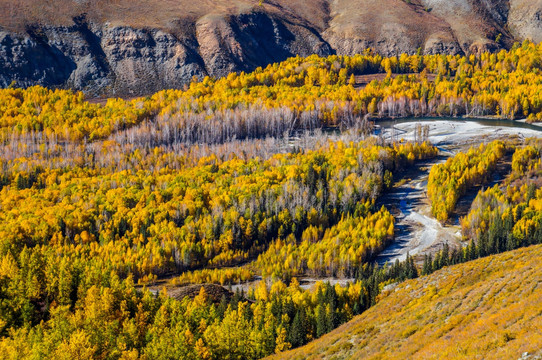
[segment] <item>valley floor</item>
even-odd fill
[[[441,225],[430,213],[431,207],[426,196],[427,179],[432,166],[445,161],[448,156],[441,156],[435,160],[423,163],[413,171],[408,172],[414,174],[413,178],[408,178],[410,174],[406,176],[407,180],[382,197],[380,203],[389,208],[396,220],[395,226],[396,232],[394,242],[378,256],[376,260],[379,265],[405,260],[408,254],[414,256],[437,252],[447,243],[452,246],[458,246],[461,235],[459,225]]]
[[[388,127],[384,127],[383,136],[388,139],[393,138],[413,141],[415,137],[416,124],[421,124],[429,127],[429,140],[440,149],[440,156],[436,159],[420,164],[416,168],[408,170],[404,177],[405,181],[401,182],[390,192],[382,196],[379,202],[390,210],[396,219],[396,232],[395,241],[377,257],[377,263],[381,265],[405,260],[407,255],[415,256],[419,262],[424,260],[420,257],[425,254],[433,254],[441,250],[445,243],[451,246],[461,246],[461,229],[459,225],[459,217],[468,211],[475,196],[467,196],[459,201],[458,206],[463,209],[457,212],[451,222],[443,225],[431,215],[431,208],[427,195],[427,179],[432,166],[441,163],[458,152],[467,150],[471,146],[475,146],[482,142],[486,143],[498,139],[514,139],[521,140],[531,137],[542,137],[542,132],[529,128],[484,125],[474,121],[450,120],[417,121],[412,119],[407,122],[400,122]],[[492,185],[502,179],[502,175],[497,175]],[[475,195],[477,191],[471,193]]]

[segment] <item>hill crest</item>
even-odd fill
[[[361,3],[351,0],[293,0],[268,0],[260,4],[255,0],[208,0],[195,3],[188,1],[123,0],[109,1],[54,0],[46,2],[6,0],[0,4],[0,58],[4,64],[0,72],[0,86],[5,87],[15,80],[20,87],[39,84],[51,87],[66,87],[84,91],[90,95],[126,96],[147,94],[166,88],[180,88],[194,77],[224,76],[233,71],[247,71],[297,55],[351,55],[371,48],[386,56],[417,52],[457,54],[509,48],[514,41],[530,39],[536,42],[542,40],[542,27],[538,20],[542,5],[531,0],[493,0],[480,3],[473,0],[450,1],[434,0],[368,0]]]

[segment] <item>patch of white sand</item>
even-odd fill
[[[436,242],[438,233],[442,228],[441,224],[436,219],[428,217],[417,212],[413,211],[404,219],[407,221],[423,227],[420,230],[416,231],[410,242],[406,249],[408,250],[410,255],[415,255],[418,253],[424,253],[424,251]],[[406,252],[403,251],[403,254],[397,258],[401,261],[406,260]]]
[[[542,137],[542,131],[516,127],[504,127],[483,125],[473,121],[464,121],[437,120],[433,121],[428,121],[418,122],[423,126],[429,125],[429,139],[435,146],[451,144],[458,145],[467,144],[474,141],[481,141],[485,140],[489,141],[506,136],[508,137],[517,136],[521,138],[536,137]],[[395,139],[414,140],[417,122],[412,122],[395,124]],[[389,128],[384,129],[384,137],[391,138],[393,131]]]

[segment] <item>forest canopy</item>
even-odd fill
[[[460,153],[431,169],[427,191],[436,219],[446,221],[465,192],[488,183],[498,163],[511,155],[510,171],[502,184],[481,190],[461,225],[467,245],[459,249],[445,248],[420,268],[409,254],[404,261],[382,267],[374,266],[375,257],[396,237],[395,216],[378,200],[407,169],[437,156],[439,151],[421,135],[412,142],[376,135],[371,120],[409,116],[485,116],[542,121],[540,58],[542,47],[526,41],[507,51],[474,55],[407,55],[385,58],[370,51],[356,56],[297,57],[247,73],[231,73],[227,77],[196,79],[184,89],[166,90],[142,98],[89,101],[82,93],[38,87],[0,89],[0,353],[7,358],[185,359],[254,359],[302,345],[325,334],[373,305],[384,286],[438,270],[445,266],[539,242],[542,219],[542,192],[540,188],[540,143],[533,140],[517,146],[497,140]],[[343,286],[319,282],[309,291],[299,283],[300,276],[347,278],[352,281]],[[227,287],[261,278],[249,291],[229,291]],[[171,296],[170,289],[184,288],[177,299]]]

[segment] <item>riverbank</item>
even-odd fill
[[[509,121],[501,122],[497,122],[493,125],[489,125],[481,120],[474,120],[448,119],[444,120],[424,119],[411,119],[413,118],[391,123],[389,122],[380,122],[379,124],[382,128],[384,138],[389,139],[411,141],[415,140],[417,125],[428,126],[429,130],[427,139],[433,144],[437,146],[446,148],[461,147],[475,143],[492,141],[496,139],[500,139],[505,138],[521,140],[531,137],[542,137],[542,127],[523,123],[513,123]]]

